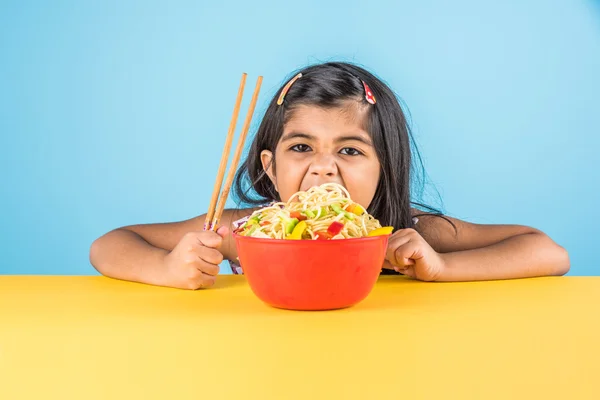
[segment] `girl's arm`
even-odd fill
[[[455,224],[456,230],[446,221],[440,218],[431,216],[421,216],[417,225],[418,233],[437,254],[429,257],[432,264],[440,264],[440,269],[434,266],[432,275],[426,271],[432,267],[409,268],[409,274],[413,273],[417,278],[419,272],[424,273],[426,280],[449,281],[463,281],[519,278],[558,275],[562,275],[568,272],[570,267],[568,252],[553,241],[545,233],[533,228],[516,225],[488,225],[474,224],[451,218],[447,218]],[[410,239],[395,241],[399,243],[410,242]],[[414,237],[412,242],[418,242],[419,238]]]
[[[190,243],[190,248],[194,246],[195,238],[189,236],[200,233],[203,229],[205,214],[185,221],[170,223],[147,224],[122,227],[109,232],[94,241],[90,249],[90,262],[102,274],[113,278],[163,286],[186,286],[188,282],[182,282],[181,278],[168,271],[165,258],[187,235]],[[223,238],[219,250],[224,259],[235,259],[236,255],[235,248],[231,234]],[[231,222],[251,211],[241,210],[225,210],[222,217],[222,225],[231,226]],[[196,246],[195,251],[214,256],[205,250]]]

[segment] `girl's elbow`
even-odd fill
[[[567,274],[570,270],[570,258],[567,250],[564,248],[556,244],[555,257],[556,272],[555,275],[560,276]]]
[[[543,270],[542,274],[546,276],[561,276],[567,274],[570,270],[570,259],[568,251],[563,247],[554,242],[550,237],[542,232],[538,231],[534,233],[538,239],[535,246],[537,248],[536,255],[540,263],[538,264]]]
[[[106,272],[102,267],[103,263],[100,260],[102,251],[101,246],[102,248],[101,239],[103,238],[98,238],[91,244],[89,254],[89,259],[90,263],[99,273],[103,275],[108,276]]]
[[[538,244],[538,255],[540,260],[546,265],[548,269],[546,273],[550,276],[561,276],[567,274],[570,269],[570,259],[568,251],[563,247],[554,242],[550,237],[542,232],[538,231],[536,233],[541,240]]]

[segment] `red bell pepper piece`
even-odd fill
[[[332,238],[332,236],[329,232],[325,231],[319,231],[315,233],[316,237],[316,240],[328,240]]]
[[[336,221],[335,221],[331,223],[327,230],[327,232],[334,236],[340,233],[344,225],[343,223]]]

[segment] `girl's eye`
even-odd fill
[[[345,148],[340,151],[341,154],[346,155],[353,156],[357,156],[362,154],[361,152],[354,148]]]
[[[311,150],[309,146],[305,144],[297,144],[299,145],[295,145],[289,149],[293,150],[291,151],[300,152],[306,152]]]

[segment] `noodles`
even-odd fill
[[[281,202],[272,205],[255,211],[237,231],[238,235],[262,238],[285,239],[300,240],[321,240],[355,238],[369,236],[391,234],[392,227],[382,228],[380,222],[365,211],[363,207],[351,200],[348,192],[343,186],[333,183],[329,183],[312,188],[305,192],[301,191],[293,195],[287,203]]]

